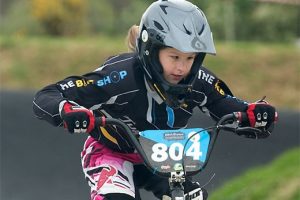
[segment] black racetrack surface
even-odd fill
[[[46,123],[35,118],[32,111],[32,101],[34,92],[30,91],[26,92],[20,92],[1,91],[1,180],[1,200],[78,200],[89,199],[89,188],[85,181],[81,170],[80,153],[86,135],[71,135],[67,133],[61,128],[53,127]],[[249,168],[265,164],[273,160],[278,155],[291,148],[299,145],[299,113],[290,111],[279,110],[279,114],[280,120],[272,136],[264,140],[251,140],[236,136],[230,133],[226,132],[221,133],[213,151],[209,162],[205,170],[199,174],[194,178],[202,184],[205,184],[214,174],[214,177],[205,188],[211,193],[217,188],[233,177],[239,175]],[[203,127],[212,123],[212,121],[198,112],[196,112],[190,123],[190,127]],[[142,195],[145,200],[154,199],[151,193],[142,190]]]

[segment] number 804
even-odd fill
[[[169,156],[171,160],[177,161],[182,160],[183,156],[184,146],[183,144],[176,142],[178,143],[172,143],[169,148],[169,151],[167,145],[163,143],[157,143],[152,146],[152,150],[153,152],[151,156],[152,160],[156,162],[161,162],[166,161]],[[195,132],[188,133],[190,134],[188,135],[193,137],[190,140],[192,143],[188,148],[186,151],[186,156],[194,157],[193,158],[193,160],[199,160],[202,155],[202,153],[200,147],[200,136],[199,134],[195,134]]]

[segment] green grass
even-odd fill
[[[15,35],[7,37],[0,35],[0,88],[13,89],[32,89],[36,90],[50,83],[60,80],[69,75],[79,75],[95,70],[108,57],[119,53],[128,51],[125,44],[125,36],[109,36],[101,35],[89,37],[69,38],[37,37],[26,37],[22,35]],[[242,42],[234,43],[226,43],[216,42],[217,56],[207,56],[204,64],[227,83],[237,97],[250,101],[255,101],[265,95],[268,101],[277,107],[300,110],[299,94],[300,78],[299,80],[300,70],[300,48],[292,44],[269,44]]]
[[[300,148],[296,148],[287,152],[280,156],[273,162],[265,166],[254,168],[242,175],[228,182],[222,187],[216,191],[210,196],[209,200],[224,200],[222,199],[231,200],[284,200],[300,200]]]
[[[96,38],[41,38],[5,37],[0,37],[0,48],[1,52],[0,57],[0,61],[1,87],[9,89],[22,89],[27,88],[32,89],[36,89],[70,75],[87,73],[97,68],[107,57],[119,52],[121,50],[126,52],[124,38],[110,38],[107,36],[100,36]]]

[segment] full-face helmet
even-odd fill
[[[193,84],[199,71],[201,65],[206,54],[216,54],[211,31],[204,13],[195,5],[185,0],[158,0],[150,5],[141,18],[139,29],[139,36],[137,40],[137,52],[147,79],[156,91],[167,104],[172,107],[176,107],[180,106],[192,91]],[[165,47],[171,47],[185,53],[189,53],[193,52],[197,53],[189,75],[183,80],[177,84],[173,84],[166,81],[163,76],[163,69],[161,64],[159,61],[159,50]]]

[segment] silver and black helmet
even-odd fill
[[[141,18],[139,29],[139,36],[137,42],[137,52],[147,79],[154,87],[157,92],[169,106],[175,107],[179,106],[184,99],[191,92],[193,84],[206,54],[216,54],[216,52],[210,28],[204,13],[195,5],[185,0],[158,0],[150,5]],[[158,53],[160,49],[165,47],[172,47],[182,52],[189,53],[193,52],[198,53],[196,57],[189,74],[184,80],[177,84],[171,84],[164,79],[162,67],[159,61]]]

